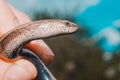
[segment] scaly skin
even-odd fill
[[[11,30],[4,35],[3,36],[0,40],[0,52],[5,54],[4,55],[4,56],[11,59],[16,57],[20,52],[21,49],[22,51],[22,47],[29,42],[33,40],[47,38],[60,35],[73,33],[77,31],[78,29],[77,25],[69,21],[63,20],[39,20],[41,21],[36,21],[29,23],[24,24],[17,27]],[[23,50],[22,53],[24,53],[25,54]],[[42,62],[38,63],[39,64]],[[32,56],[34,56],[33,54]],[[37,80],[39,80],[38,78]],[[28,56],[28,53],[27,54]]]

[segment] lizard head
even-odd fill
[[[45,35],[44,36],[46,35],[47,36],[53,36],[65,34],[69,34],[74,33],[78,31],[78,26],[72,22],[65,20],[44,20],[43,22],[42,20],[43,27],[41,24],[40,27],[41,28],[43,32],[41,32]]]

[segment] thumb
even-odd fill
[[[37,71],[34,65],[30,62],[24,59],[20,59],[14,63],[10,66],[9,67],[5,74],[4,79],[5,80],[30,80],[35,79],[35,78],[37,75]]]

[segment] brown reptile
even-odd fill
[[[37,78],[36,76],[36,80],[57,80],[54,77],[47,68],[37,56],[38,55],[36,55],[32,52],[28,50],[22,48],[27,44],[27,43],[33,40],[40,39],[48,38],[60,35],[73,33],[77,31],[78,29],[77,25],[69,21],[65,20],[38,20],[40,21],[36,21],[24,24],[17,27],[9,31],[4,35],[2,37],[0,40],[0,53],[4,53],[0,55],[4,55],[3,56],[10,59],[14,59],[18,56],[20,56],[24,57],[30,61],[36,66],[38,73]]]

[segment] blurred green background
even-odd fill
[[[51,71],[55,77],[59,80],[120,80],[120,57],[117,55],[113,55],[113,57],[109,60],[105,60],[104,57],[104,51],[103,51],[98,47],[96,46],[92,40],[88,38],[86,34],[87,34],[84,30],[80,28],[80,29],[76,34],[63,36],[51,38],[49,39],[45,39],[45,41],[53,51],[55,54],[55,58],[52,64],[48,66]],[[78,6],[85,8],[83,9],[87,8],[83,5],[88,5],[87,3],[85,4],[76,4],[81,1],[82,3],[82,0],[77,0],[75,1],[69,0],[62,1],[64,0],[59,1],[59,0],[50,0],[38,0],[40,1],[39,3],[35,3],[34,0],[17,1],[13,0],[8,0],[8,2],[20,10],[24,12],[30,16],[33,20],[50,19],[66,19],[72,21],[73,21],[72,17],[74,12],[78,10]],[[91,6],[91,3],[96,0],[92,0],[92,2],[89,1]],[[106,55],[108,58],[112,56],[110,55]],[[87,2],[87,0],[85,0],[84,3]],[[79,10],[83,11],[81,9],[81,8]],[[63,6],[65,7],[60,7]],[[21,5],[20,3],[21,1]]]

